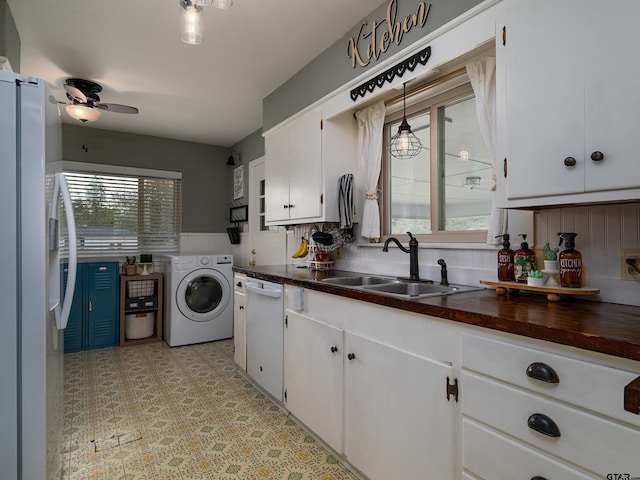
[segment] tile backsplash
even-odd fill
[[[621,279],[622,269],[621,248],[640,248],[640,203],[622,204],[571,207],[539,210],[534,217],[534,239],[530,243],[537,251],[540,262],[542,258],[542,246],[548,241],[552,246],[558,243],[557,232],[577,232],[576,247],[583,255],[584,287],[600,289],[600,296],[588,297],[596,300],[640,306],[640,281],[626,281]],[[480,244],[469,245],[457,244],[420,245],[419,257],[420,277],[440,281],[440,267],[436,262],[441,257],[447,262],[449,282],[462,284],[477,285],[480,279],[497,279],[497,264],[496,253],[499,247]],[[407,254],[394,247],[386,253],[382,252],[382,244],[360,244],[354,243],[331,253],[338,269],[398,276],[409,276],[409,259]],[[218,253],[230,253],[234,255],[234,264],[247,265],[249,256],[245,232],[240,245],[231,245],[225,233],[206,234],[186,233],[181,236],[181,254]],[[309,229],[308,224],[288,230],[286,236],[286,258],[293,264],[306,265],[306,259],[292,259],[291,255],[298,248],[300,235]],[[513,237],[512,248],[517,249],[520,241]]]

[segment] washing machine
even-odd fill
[[[233,336],[233,270],[233,255],[181,255],[163,257],[163,269],[165,276],[165,302],[166,307],[163,322],[164,339],[169,346],[179,346],[229,338]]]

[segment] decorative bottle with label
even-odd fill
[[[582,256],[580,252],[575,249],[575,241],[576,233],[558,233],[560,240],[559,246],[565,240],[565,249],[559,255],[559,267],[560,283],[562,287],[582,288]]]
[[[510,249],[510,235],[506,232],[505,234],[496,236],[495,238],[503,237],[503,248],[498,251],[498,281],[514,281],[514,251]]]
[[[527,283],[527,279],[530,271],[536,271],[536,255],[534,250],[530,249],[528,244],[526,241],[526,234],[520,234],[523,240],[520,248],[514,252],[514,273],[515,281],[522,283]]]

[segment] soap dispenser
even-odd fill
[[[503,248],[498,251],[498,281],[514,281],[514,251],[510,247],[510,235],[506,232],[505,234],[496,236],[495,238],[503,237]]]
[[[565,249],[559,255],[559,267],[560,283],[562,287],[582,288],[582,256],[580,252],[575,249],[575,241],[576,233],[558,233],[560,240],[559,246],[565,240]]]
[[[526,234],[520,234],[523,240],[519,249],[514,252],[514,276],[516,281],[520,283],[527,283],[527,279],[530,271],[536,271],[536,255],[534,250],[530,249],[528,244],[526,241]]]

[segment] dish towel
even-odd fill
[[[339,228],[345,229],[353,227],[353,215],[354,211],[353,196],[353,174],[345,174],[339,178],[339,195],[338,199],[339,219]]]

